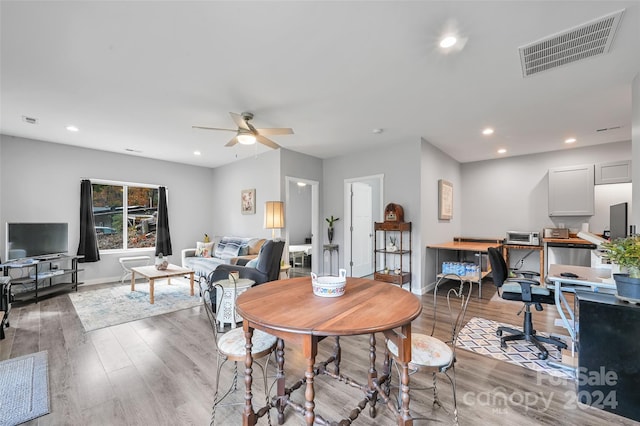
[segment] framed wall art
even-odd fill
[[[255,209],[255,189],[245,189],[241,191],[241,213],[244,215],[250,215],[255,214],[256,210]]]
[[[453,212],[453,187],[452,183],[447,181],[441,178],[438,182],[438,220],[451,220]]]

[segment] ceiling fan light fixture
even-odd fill
[[[251,145],[256,143],[256,137],[252,134],[238,134],[237,139],[240,144],[247,145]]]

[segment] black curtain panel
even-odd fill
[[[80,239],[77,254],[85,257],[77,261],[84,263],[89,262],[96,262],[100,260],[95,227],[95,222],[93,213],[92,198],[92,186],[90,180],[81,180],[81,187],[80,212]]]
[[[166,197],[166,187],[159,187],[159,196],[158,213],[156,229],[156,248],[155,255],[157,256],[161,253],[165,256],[172,255],[172,249],[170,235],[168,213]]]

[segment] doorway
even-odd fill
[[[306,179],[286,176],[285,181],[285,209],[286,213],[285,224],[285,249],[283,255],[285,262],[293,262],[289,277],[300,276],[309,276],[309,271],[318,271],[319,261],[322,257],[318,231],[319,221],[319,182]],[[289,251],[291,245],[296,246],[294,252]]]
[[[373,222],[381,221],[383,209],[382,203],[383,197],[383,174],[350,179],[345,179],[345,232],[345,243],[344,261],[348,276],[357,277],[365,277],[373,274],[373,257],[374,253],[373,240]]]

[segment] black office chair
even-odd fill
[[[530,308],[532,304],[537,311],[543,311],[542,303],[551,305],[555,304],[553,291],[540,285],[539,281],[530,278],[534,276],[539,276],[538,272],[528,271],[519,272],[520,277],[509,277],[509,270],[500,250],[493,248],[488,248],[488,255],[492,270],[492,276],[499,295],[505,300],[520,301],[524,302],[524,313],[523,330],[502,326],[498,327],[496,334],[501,337],[501,347],[506,349],[507,341],[518,340],[525,340],[535,345],[539,350],[538,358],[543,360],[548,357],[548,351],[541,342],[550,344],[565,350],[568,346],[559,338],[538,336],[533,328],[532,319]],[[504,331],[511,334],[503,337]]]

